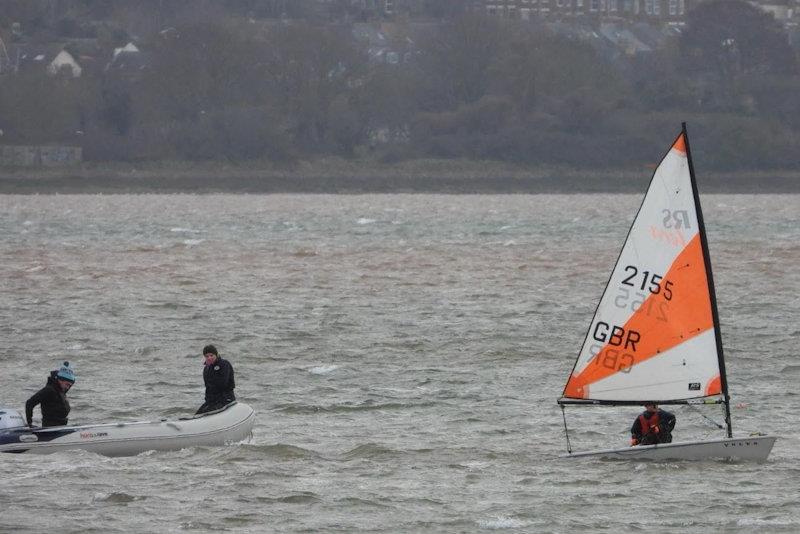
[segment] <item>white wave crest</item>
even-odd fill
[[[508,517],[497,517],[495,518],[478,520],[477,523],[481,528],[493,530],[510,529],[521,528],[527,525],[526,523],[520,520]]]
[[[308,371],[310,374],[319,375],[329,374],[340,367],[336,365],[322,365],[320,366],[316,366],[309,369]]]
[[[796,523],[790,520],[775,518],[764,519],[760,518],[741,518],[737,520],[737,526],[746,527],[792,527],[796,525]]]

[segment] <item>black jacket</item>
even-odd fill
[[[58,383],[56,377],[56,371],[52,371],[47,380],[47,384],[35,394],[27,400],[25,408],[26,412],[26,420],[29,426],[32,422],[33,410],[35,406],[40,405],[42,416],[42,427],[67,425],[68,421],[68,415],[70,411],[70,406],[65,394]]]
[[[205,400],[207,403],[212,402],[224,401],[229,402],[235,400],[233,391],[235,387],[234,372],[232,365],[227,361],[218,356],[214,364],[204,366],[203,375],[205,386]]]

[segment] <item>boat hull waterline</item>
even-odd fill
[[[108,456],[128,456],[151,450],[166,451],[198,446],[218,446],[243,440],[250,437],[255,420],[255,412],[250,406],[237,402],[217,411],[185,419],[142,422],[127,422],[90,425],[53,427],[32,429],[25,427],[0,430],[0,452],[38,454],[46,454],[64,450],[79,449]]]
[[[690,460],[723,459],[765,462],[777,438],[773,436],[756,436],[741,438],[727,438],[704,441],[693,441],[630,447],[614,449],[597,450],[573,453],[561,456],[561,458],[584,458],[591,457],[611,459],[640,460]]]

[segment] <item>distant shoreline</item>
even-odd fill
[[[269,163],[230,164],[171,162],[135,164],[85,164],[76,167],[0,169],[0,194],[201,194],[224,193],[281,194],[367,194],[400,193],[456,194],[567,194],[598,193],[644,193],[653,168],[610,170],[606,169],[594,170],[552,167],[526,167],[497,162],[454,160],[420,160],[388,164],[331,158],[282,167]],[[700,193],[759,194],[800,193],[800,170],[770,171],[705,172],[697,169]]]

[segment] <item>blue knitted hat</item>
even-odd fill
[[[68,361],[64,361],[57,373],[57,378],[73,383],[76,381],[75,374]]]

